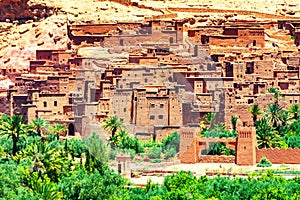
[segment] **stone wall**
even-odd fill
[[[235,156],[226,156],[222,155],[220,156],[210,155],[206,155],[204,156],[200,156],[199,161],[201,163],[235,163]]]
[[[296,148],[280,148],[282,149],[276,148],[266,148],[264,149],[256,149],[256,164],[257,162],[258,164],[262,157],[265,157],[274,164],[300,164],[300,149]]]

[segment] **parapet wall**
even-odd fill
[[[274,164],[300,164],[300,149],[296,148],[280,148],[282,149],[276,148],[265,148],[263,149],[256,149],[256,164],[257,162],[258,164],[262,157],[265,157]]]

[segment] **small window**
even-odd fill
[[[57,104],[57,101],[54,101],[54,105],[56,108]]]
[[[158,119],[159,117],[159,119],[163,119],[163,115],[159,115]]]
[[[155,104],[151,104],[151,108],[155,108]]]
[[[124,40],[122,39],[120,39],[120,45],[123,46],[124,44]]]
[[[46,107],[47,107],[47,102],[43,102],[43,106]]]
[[[164,104],[160,104],[160,108],[164,108]]]
[[[150,120],[154,120],[155,118],[155,116],[154,115],[150,115]]]
[[[126,108],[124,108],[123,111],[126,112]]]

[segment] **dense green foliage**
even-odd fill
[[[226,147],[226,144],[222,143],[210,143],[208,149],[202,150],[201,155],[236,155],[236,152],[233,150]]]
[[[179,172],[170,176],[166,176],[162,185],[153,184],[150,180],[145,188],[134,187],[126,188],[131,185],[128,180],[123,178],[110,169],[107,163],[108,157],[107,150],[107,146],[96,134],[92,134],[89,138],[80,140],[76,139],[59,140],[57,137],[57,132],[51,132],[43,137],[43,124],[40,129],[36,128],[31,129],[30,125],[24,124],[20,121],[16,120],[18,125],[18,130],[23,135],[14,143],[12,134],[18,135],[15,127],[7,126],[7,132],[2,125],[0,141],[0,199],[24,199],[49,200],[68,199],[72,200],[79,199],[109,199],[113,200],[123,199],[127,200],[136,199],[169,199],[263,199],[300,199],[300,178],[295,178],[287,180],[281,177],[274,177],[273,172],[269,171],[256,177],[253,173],[246,178],[230,178],[218,176],[214,178],[210,178],[203,176],[198,178],[189,172]],[[152,152],[157,158],[172,148],[177,153],[179,146],[179,137],[178,133],[174,133],[160,143],[156,143],[152,147]],[[215,145],[214,151],[222,151],[223,145]],[[160,162],[160,159],[155,159],[154,162]],[[8,122],[13,121],[11,117]],[[1,120],[0,124],[4,124]]]
[[[232,179],[227,177],[222,177],[218,176],[214,178],[208,178],[204,176],[197,178],[190,173],[181,171],[182,172],[165,177],[163,184],[159,186],[150,182],[147,185],[145,189],[136,188],[129,191],[131,199],[218,199],[222,200],[235,199],[274,199],[278,200],[293,199],[298,199],[300,196],[299,188],[300,190],[299,178],[296,178],[287,180],[281,177],[274,177],[273,172],[269,171],[257,178],[254,178],[252,174],[247,178],[236,178]]]
[[[286,110],[282,107],[276,102],[275,103],[268,105],[265,110],[261,118],[255,122],[257,139],[259,149],[260,148],[268,148],[273,147],[285,148],[289,147],[294,148],[300,148],[300,117],[299,119],[300,108],[298,104],[292,104],[289,109]]]

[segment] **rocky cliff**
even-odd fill
[[[30,0],[1,0],[0,3],[0,20],[3,21],[7,19],[13,20],[20,19],[32,19],[33,17],[33,15],[28,4],[28,1]]]

